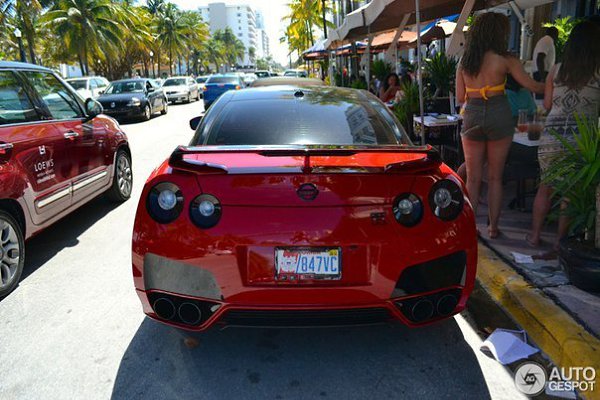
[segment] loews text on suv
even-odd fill
[[[17,286],[24,264],[24,241],[104,192],[112,200],[121,202],[130,198],[132,187],[131,156],[126,136],[116,121],[102,114],[102,106],[91,98],[84,102],[69,85],[49,69],[34,65],[14,62],[0,62],[0,298],[5,296]]]

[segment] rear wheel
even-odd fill
[[[150,105],[148,104],[146,104],[144,108],[144,110],[143,119],[146,121],[150,120],[152,115],[152,111]]]
[[[161,115],[163,115],[167,114],[168,110],[168,102],[165,98],[165,100],[163,100],[163,109],[161,111]]]
[[[125,150],[122,149],[118,151],[116,158],[115,168],[112,186],[107,193],[109,200],[116,202],[123,202],[130,198],[132,190],[133,178],[131,163],[131,158]]]
[[[0,209],[0,298],[2,298],[10,293],[17,285],[22,273],[24,262],[24,240],[22,228],[12,215]]]

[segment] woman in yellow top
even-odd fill
[[[505,15],[491,12],[477,16],[469,30],[464,53],[456,73],[456,89],[458,102],[464,103],[463,111],[462,142],[467,172],[467,187],[473,208],[476,214],[485,162],[487,162],[488,172],[489,238],[496,238],[499,233],[498,225],[502,199],[502,179],[504,167],[514,132],[514,126],[510,106],[505,93],[506,74],[511,74],[514,79],[524,87],[536,93],[544,93],[544,85],[533,80],[525,71],[520,60],[508,54],[509,21]]]

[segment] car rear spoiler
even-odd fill
[[[226,174],[230,172],[228,168],[223,165],[187,159],[183,156],[193,154],[238,153],[256,153],[266,157],[306,157],[302,169],[303,173],[319,172],[314,170],[310,163],[310,157],[327,156],[351,156],[358,153],[399,153],[421,153],[427,156],[419,159],[388,164],[382,169],[386,173],[411,173],[428,170],[438,167],[442,161],[438,152],[430,146],[415,147],[403,146],[337,146],[297,145],[292,146],[213,146],[193,147],[179,146],[172,153],[169,160],[169,165],[175,169],[188,172],[214,174]],[[332,167],[328,167],[327,172],[333,172]],[[340,166],[340,170],[347,169]]]

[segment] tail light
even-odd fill
[[[183,208],[184,199],[181,190],[175,184],[168,182],[161,182],[153,187],[148,194],[146,201],[146,208],[150,216],[158,223],[165,224],[172,222],[179,217]]]
[[[240,85],[236,85],[235,90],[240,90],[241,88],[241,86]]]
[[[201,89],[203,89],[203,91],[207,91],[209,89],[205,86]]]
[[[421,220],[423,216],[423,205],[419,197],[411,193],[404,193],[396,197],[393,204],[393,210],[394,216],[397,222],[407,227],[412,227],[418,224]]]
[[[429,205],[434,215],[442,220],[447,221],[454,220],[462,212],[464,204],[464,195],[460,187],[454,182],[448,179],[444,179],[435,183],[432,187],[429,194]]]
[[[208,194],[202,194],[195,198],[190,205],[190,217],[193,223],[200,228],[207,229],[214,227],[220,220],[222,212],[221,204],[217,198]]]

